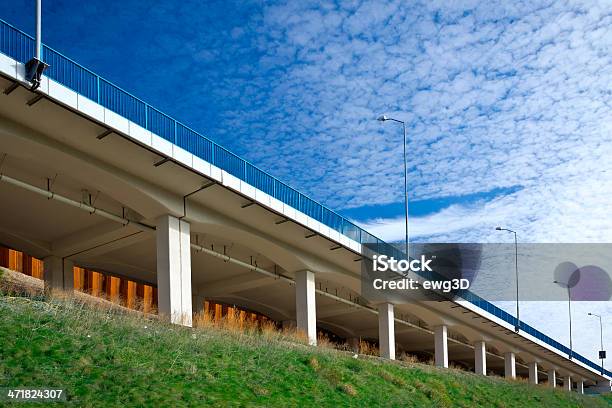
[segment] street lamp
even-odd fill
[[[408,200],[407,177],[407,155],[406,151],[407,137],[406,123],[403,121],[388,117],[385,115],[381,115],[376,119],[381,122],[389,121],[393,121],[402,124],[403,128],[403,148],[404,170],[404,187],[405,209],[405,249],[407,260],[410,256],[409,251],[409,240],[408,217]]]
[[[42,0],[36,0],[35,15],[36,13],[36,25],[35,50],[35,55],[30,60],[26,62],[25,69],[25,76],[28,82],[31,82],[31,90],[36,90],[39,86],[41,82],[42,73],[48,68],[48,64],[42,61],[41,51],[42,49],[41,41],[42,31],[41,27],[42,15]]]
[[[569,358],[572,359],[573,352],[572,339],[572,324],[571,303],[571,287],[568,283],[564,283],[556,280],[552,281],[555,283],[566,287],[568,292],[568,302],[569,324],[569,333],[570,351]]]
[[[588,312],[589,317],[590,316],[594,316],[599,318],[600,328],[600,342],[601,348],[599,352],[599,357],[601,360],[601,373],[604,374],[604,360],[606,356],[606,353],[604,349],[603,342],[603,332],[602,319],[601,315],[596,314]]]
[[[517,233],[510,229],[504,228],[497,226],[496,229],[498,231],[505,231],[510,232],[514,234],[515,250],[515,269],[516,291],[516,311],[517,323],[515,327],[515,330],[518,334],[519,330],[520,321],[519,296],[519,284],[518,261],[518,248]]]

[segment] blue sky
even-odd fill
[[[87,1],[44,1],[44,42],[155,106],[200,131],[298,189],[355,220],[380,237],[391,241],[403,238],[402,128],[396,123],[375,121],[382,112],[407,122],[409,141],[409,194],[411,202],[411,238],[418,241],[457,242],[511,241],[511,237],[493,231],[497,224],[518,230],[521,242],[612,242],[612,3],[608,1],[368,1],[322,2],[292,1],[285,4],[242,1]],[[26,31],[33,32],[33,0],[0,2],[0,17]],[[567,344],[564,320],[554,320],[534,306],[530,320]],[[582,352],[593,358],[593,338],[581,342]],[[596,334],[588,319],[579,319],[586,333]],[[602,303],[596,311],[612,316],[612,309]]]
[[[612,222],[600,222],[612,212],[610,199],[612,138],[612,63],[611,6],[609,2],[520,1],[410,2],[318,2],[296,1],[283,4],[242,1],[158,1],[154,2],[44,1],[44,42],[205,134],[312,197],[351,218],[389,241],[403,238],[401,126],[374,120],[382,112],[409,123],[409,187],[412,239],[422,241],[499,241],[492,227],[499,223],[521,231],[522,242],[600,242],[612,239]],[[33,31],[33,0],[4,2],[0,7],[0,16],[29,32]]]

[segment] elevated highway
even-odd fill
[[[424,301],[407,304],[371,303],[360,296],[363,245],[388,245],[343,218],[157,110],[46,46],[42,58],[51,65],[36,91],[25,78],[25,65],[33,40],[4,22],[0,24],[0,243],[45,260],[45,284],[50,288],[72,289],[72,265],[91,268],[157,286],[159,311],[177,324],[191,325],[192,314],[200,309],[205,298],[254,310],[304,331],[313,345],[317,342],[317,330],[324,329],[352,343],[361,338],[377,340],[383,357],[393,359],[400,352],[430,355],[439,367],[448,367],[450,361],[479,373],[526,377],[533,384],[547,380],[550,385],[583,391],[584,386],[610,387],[610,373],[491,304],[474,296],[455,301]]]

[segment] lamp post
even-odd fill
[[[402,124],[403,128],[403,147],[404,181],[404,187],[405,209],[405,250],[407,259],[411,258],[410,257],[409,250],[409,240],[408,217],[408,199],[407,176],[407,155],[406,151],[407,137],[406,123],[403,121],[388,117],[386,115],[382,115],[377,118],[377,120],[382,122],[389,121],[393,121]]]
[[[35,49],[35,58],[42,61],[41,52],[41,36],[42,28],[41,30],[42,12],[42,0],[36,0],[36,26]]]
[[[517,235],[516,231],[510,229],[504,228],[497,226],[496,229],[498,231],[505,231],[510,232],[514,234],[515,250],[515,269],[516,291],[516,313],[517,323],[515,327],[515,330],[518,334],[519,330],[520,320],[519,295],[519,284],[518,261],[518,244]]]
[[[605,353],[603,345],[603,330],[602,319],[601,315],[589,312],[588,315],[590,316],[594,316],[599,318],[600,328],[600,345],[601,347],[599,352],[599,356],[601,360],[601,373],[604,374],[604,365]]]
[[[568,303],[569,325],[569,339],[570,349],[569,358],[572,359],[573,352],[572,337],[572,324],[571,303],[571,287],[569,284],[554,280],[553,282],[555,283],[566,287],[568,292]]]
[[[44,71],[48,68],[48,64],[42,61],[42,45],[41,41],[42,29],[42,0],[36,0],[35,4],[36,26],[35,48],[34,55],[30,60],[26,62],[25,69],[25,77],[29,83],[31,81],[31,90],[34,91],[40,86],[41,78]]]

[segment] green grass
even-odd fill
[[[188,329],[111,310],[92,309],[74,301],[45,301],[27,298],[0,296],[0,386],[19,387],[59,387],[67,390],[68,405],[82,407],[147,406],[156,407],[207,406],[264,407],[321,406],[376,407],[600,407],[612,405],[609,399],[592,397],[476,375],[455,370],[440,370],[424,365],[386,362],[373,358],[354,358],[349,354],[329,349],[314,348],[292,342],[282,335],[269,332],[245,334],[216,328]]]

